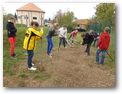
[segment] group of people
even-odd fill
[[[65,49],[68,46],[65,46],[69,43],[68,41],[68,39],[72,39],[70,43],[73,44],[76,38],[78,31],[76,27],[71,33],[69,38],[67,39],[67,26],[65,25],[63,25],[63,26],[59,28],[59,26],[56,22],[55,24],[50,24],[48,28],[48,32],[46,37],[47,39],[47,55],[52,58],[52,51],[54,44],[53,46],[53,42],[52,37],[54,36],[58,36],[59,38],[59,46],[58,48],[60,49],[62,43]],[[34,49],[36,45],[36,41],[40,40],[40,38],[41,40],[44,33],[43,28],[44,27],[40,27],[40,31],[39,31],[36,29],[40,26],[39,25],[37,22],[33,21],[31,23],[31,27],[28,28],[25,33],[25,39],[24,37],[23,47],[27,52],[28,56],[27,60],[28,70],[36,70],[36,68],[32,66],[34,66],[34,65],[32,61],[33,59],[34,53]],[[110,31],[109,27],[105,27],[104,32],[100,35],[98,43],[98,49],[96,53],[96,62],[102,64],[104,64],[104,61],[107,49],[108,49],[110,41],[110,37],[109,32]],[[12,58],[15,58],[16,56],[14,49],[15,49],[16,34],[17,30],[13,21],[13,19],[9,19],[11,20],[8,20],[7,27],[8,34],[10,46],[10,54]],[[82,45],[85,45],[86,43],[86,48],[85,52],[87,52],[89,56],[90,54],[90,47],[95,38],[94,35],[93,31],[88,32],[90,33],[86,33],[86,35],[84,36]],[[102,58],[100,62],[99,58],[99,55],[102,51]]]

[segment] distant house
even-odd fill
[[[29,3],[21,7],[16,10],[17,12],[17,23],[22,24],[26,24],[24,25],[30,26],[31,21],[36,21],[40,24],[38,25],[44,25],[44,16],[45,12],[38,7],[32,3]]]
[[[89,20],[87,19],[78,19],[73,22],[79,25],[80,25],[81,28],[86,29],[88,24],[89,24]]]

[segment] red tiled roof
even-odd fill
[[[75,21],[74,22],[78,24],[86,25],[90,22],[89,21],[88,19],[79,19]]]
[[[41,12],[45,12],[38,7],[32,3],[29,3],[17,9],[17,11],[32,11]]]

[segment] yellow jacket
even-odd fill
[[[28,28],[30,29],[26,29],[28,30],[26,31],[24,40],[23,47],[25,50],[33,50],[35,48],[36,44],[36,40],[39,40],[40,38],[43,34],[43,29],[40,30],[42,31],[38,31],[32,28]]]

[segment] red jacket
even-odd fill
[[[108,32],[103,32],[100,36],[98,43],[98,47],[102,50],[107,50],[109,46],[110,40],[110,36]]]
[[[76,30],[75,30],[71,32],[71,34],[73,38],[77,36],[78,31]]]

